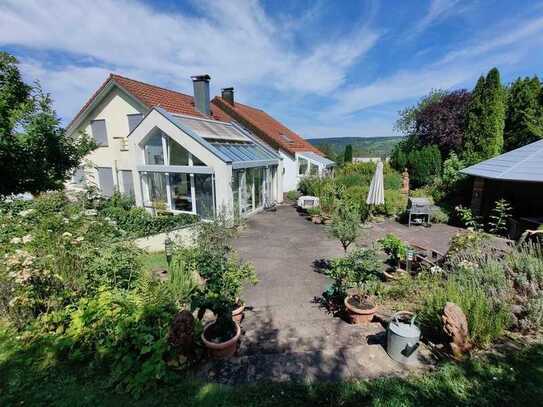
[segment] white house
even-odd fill
[[[82,108],[67,128],[69,136],[85,132],[96,140],[98,148],[88,155],[83,166],[74,175],[69,187],[74,187],[94,180],[104,195],[111,195],[115,189],[134,196],[137,205],[151,208],[164,207],[174,212],[191,212],[208,218],[222,209],[244,216],[254,213],[273,201],[282,202],[284,190],[295,188],[300,174],[324,174],[330,163],[313,147],[298,136],[297,150],[292,154],[269,144],[261,134],[232,117],[228,112],[209,100],[209,75],[193,77],[194,97],[112,74]]]

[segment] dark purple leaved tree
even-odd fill
[[[417,138],[422,145],[437,145],[441,152],[443,157],[448,157],[451,151],[458,152],[461,148],[464,134],[466,127],[466,114],[467,108],[471,95],[469,91],[463,89],[450,92],[438,100],[429,104],[416,113],[415,132]]]

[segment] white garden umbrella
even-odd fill
[[[384,204],[384,191],[383,168],[383,164],[381,160],[377,162],[376,170],[371,182],[366,202],[369,205],[380,205]]]

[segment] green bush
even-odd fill
[[[100,211],[101,215],[115,221],[117,226],[126,232],[130,237],[141,237],[153,234],[170,231],[183,226],[195,223],[199,218],[195,215],[190,214],[162,215],[158,215],[154,216],[149,213],[143,208],[137,207],[133,207],[128,210],[122,207],[114,206],[108,206]]]
[[[441,316],[446,302],[452,302],[458,305],[466,315],[471,339],[476,346],[483,347],[487,346],[495,339],[501,335],[508,324],[510,316],[509,308],[507,302],[494,301],[482,285],[474,279],[468,277],[452,275],[443,283],[427,293],[423,306],[419,314],[419,320],[431,337],[443,337]]]
[[[113,290],[102,290],[94,297],[81,299],[68,315],[68,322],[65,333],[59,334],[56,342],[60,348],[70,351],[69,358],[81,361],[91,361],[107,368],[109,372],[108,382],[118,390],[127,391],[137,396],[154,387],[168,375],[166,362],[169,349],[167,339],[170,323],[177,309],[169,305],[149,306],[141,302],[137,295],[132,292]]]
[[[441,175],[441,168],[442,164],[441,159],[441,154],[437,146],[427,146],[411,151],[408,155],[408,166],[410,174],[410,181],[414,186],[419,187],[424,185],[431,184],[433,180]]]
[[[384,250],[386,254],[390,255],[395,264],[398,266],[401,260],[406,258],[407,252],[409,247],[406,243],[393,234],[388,234],[382,239],[378,240],[378,242]]]
[[[407,195],[403,194],[398,190],[385,190],[384,193],[385,202],[383,206],[378,207],[376,212],[390,217],[393,216],[399,215],[404,212],[407,206]]]
[[[331,259],[330,266],[325,272],[334,282],[334,291],[344,296],[349,288],[356,288],[369,294],[376,286],[382,267],[376,252],[372,249],[362,248],[356,248],[349,253],[342,257]]]
[[[433,212],[432,210],[431,221],[434,223],[443,223],[445,224],[449,222],[449,216],[442,208],[438,207],[434,207]]]
[[[140,256],[142,252],[132,244],[120,242],[109,245],[100,249],[98,253],[93,253],[89,256],[87,269],[89,274],[94,281],[95,286],[103,285],[125,289],[129,289],[133,288],[141,268]]]
[[[289,201],[293,201],[296,202],[297,200],[301,195],[298,191],[294,190],[292,190],[287,192],[287,198]]]

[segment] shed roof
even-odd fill
[[[537,182],[543,182],[543,139],[503,154],[466,168],[462,172],[469,175],[492,179],[516,181]]]

